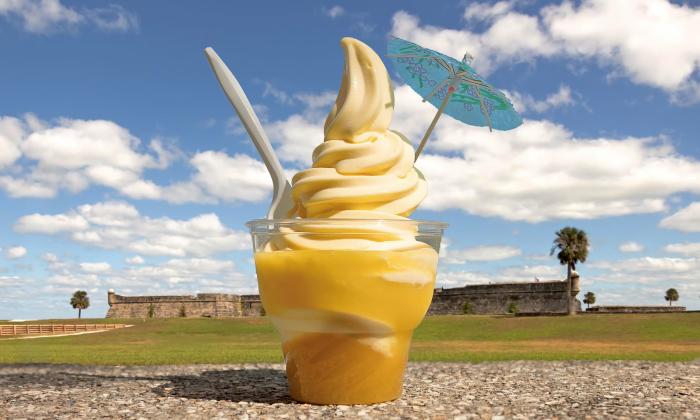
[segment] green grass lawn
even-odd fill
[[[604,360],[634,359],[666,361],[684,361],[700,358],[700,313],[666,314],[584,315],[573,317],[443,316],[427,317],[415,333],[410,359],[418,361],[452,361],[475,362],[495,360]],[[124,320],[84,319],[79,322],[122,322],[136,325],[130,328],[102,333],[74,336],[20,340],[0,339],[0,363],[153,364],[278,362],[282,360],[279,338],[266,318],[250,318],[246,319],[208,319]],[[40,322],[67,323],[66,319]]]

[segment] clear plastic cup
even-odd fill
[[[412,333],[427,311],[433,294],[440,242],[446,223],[385,219],[291,219],[287,220],[255,220],[248,223],[253,238],[256,268],[261,299],[267,315],[280,334],[291,396],[298,401],[320,404],[367,404],[393,400],[400,396]]]

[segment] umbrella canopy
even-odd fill
[[[479,76],[469,64],[471,58],[467,53],[461,61],[402,39],[394,37],[388,43],[388,54],[395,68],[404,81],[426,100],[439,108],[438,113],[420,145],[423,146],[439,117],[443,112],[462,122],[477,126],[487,126],[491,129],[510,130],[522,124],[522,119],[506,96]],[[420,153],[420,147],[416,154]]]

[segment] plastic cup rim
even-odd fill
[[[332,224],[337,223],[362,224],[377,224],[381,223],[419,225],[426,225],[441,229],[447,228],[449,224],[444,222],[424,220],[404,219],[370,219],[348,218],[300,218],[288,219],[254,219],[244,223],[250,230],[257,226],[264,225],[271,225],[278,226],[308,224]]]

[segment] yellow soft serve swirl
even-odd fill
[[[296,206],[296,216],[307,218],[369,218],[384,219],[393,216],[407,217],[425,198],[427,191],[426,183],[414,166],[414,148],[399,133],[389,130],[394,105],[392,85],[386,69],[378,55],[367,45],[353,38],[344,38],[341,43],[345,53],[345,68],[338,97],[326,120],[324,129],[325,141],[314,150],[312,167],[296,174],[292,181],[292,193]]]
[[[323,143],[314,149],[312,167],[297,173],[292,180],[292,196],[295,203],[293,217],[308,219],[334,219],[333,223],[303,221],[280,228],[280,234],[273,237],[267,245],[267,250],[403,250],[428,247],[415,239],[416,226],[405,220],[425,197],[427,192],[426,182],[414,167],[414,149],[402,135],[389,129],[394,107],[392,84],[386,69],[380,58],[370,47],[353,38],[345,38],[340,42],[345,52],[345,68],[338,97],[325,122]]]

